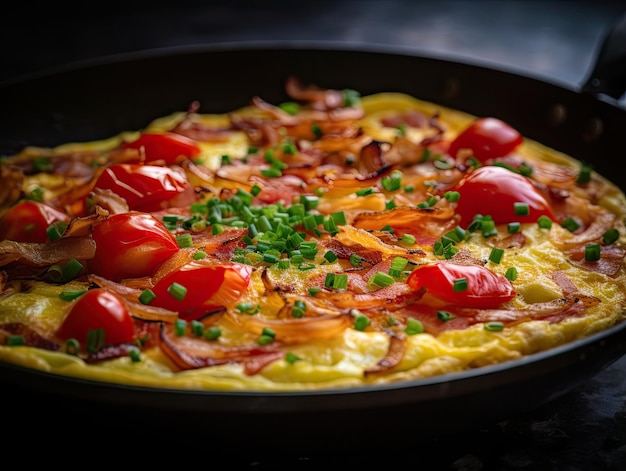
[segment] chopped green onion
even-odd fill
[[[517,279],[518,273],[517,269],[514,267],[509,267],[505,273],[505,277],[510,281],[514,281]]]
[[[416,240],[416,238],[414,235],[406,233],[404,233],[401,238],[401,240],[403,243],[410,244],[414,244]]]
[[[76,339],[72,338],[71,338],[66,341],[65,346],[65,352],[71,355],[78,355],[78,354],[80,350],[80,344]]]
[[[133,362],[139,362],[141,359],[141,354],[139,349],[137,348],[131,348],[128,353],[128,354],[130,358]]]
[[[146,289],[142,291],[142,292],[139,296],[139,300],[142,304],[146,305],[153,301],[156,298],[156,294],[150,289]]]
[[[20,346],[25,345],[25,338],[21,335],[8,335],[6,339],[6,344],[9,346]]]
[[[362,188],[357,190],[356,193],[357,196],[365,196],[370,195],[374,193],[374,189],[372,187],[368,187],[366,188]]]
[[[437,311],[436,315],[440,321],[445,322],[451,320],[455,318],[450,312],[444,311]]]
[[[516,215],[521,216],[525,216],[530,214],[530,208],[528,204],[529,203],[521,202],[515,202],[514,205],[514,210]]]
[[[405,330],[404,328],[404,332],[408,335],[415,335],[424,332],[424,328],[422,322],[417,319],[410,317],[407,320],[407,324]]]
[[[87,292],[87,290],[85,289],[65,289],[59,294],[59,298],[67,301],[71,301],[76,299],[78,298]]]
[[[191,332],[195,337],[200,337],[204,335],[204,325],[198,320],[191,320],[190,325]]]
[[[513,234],[519,232],[519,231],[521,227],[521,223],[519,222],[510,222],[512,223],[508,223],[507,228],[508,233]]]
[[[318,287],[311,287],[307,290],[310,296],[315,296],[321,289]]]
[[[382,272],[378,272],[368,279],[367,285],[369,289],[374,290],[389,286],[395,282],[394,278],[388,274]]]
[[[180,248],[188,248],[193,247],[193,242],[191,234],[187,233],[176,236],[176,240],[179,247]]]
[[[96,353],[105,343],[105,332],[103,328],[98,328],[96,329],[89,329],[87,336],[87,343],[86,348],[88,352],[92,353]]]
[[[260,310],[260,306],[252,303],[242,303],[236,306],[239,311],[245,314],[249,314],[250,315],[255,314]]]
[[[306,304],[301,300],[296,300],[292,309],[292,317],[299,318],[305,317],[304,316],[306,311]]]
[[[545,229],[551,229],[553,223],[551,219],[545,215],[541,215],[537,220],[537,223],[540,228]]]
[[[354,326],[355,330],[362,331],[363,331],[371,324],[371,320],[366,316],[357,310],[353,310],[352,313],[355,319],[354,322]]]
[[[604,245],[609,245],[618,240],[619,236],[619,232],[617,229],[613,228],[608,230],[604,233],[602,241]]]
[[[77,260],[73,258],[66,262],[62,269],[63,280],[68,281],[75,279],[85,267]]]
[[[193,256],[194,261],[195,260],[199,260],[204,259],[207,255],[207,253],[203,251],[199,250],[200,251],[195,252]]]
[[[460,193],[457,191],[447,191],[444,193],[444,197],[447,201],[452,202],[457,202],[460,198]]]
[[[592,167],[588,164],[584,163],[582,163],[579,174],[578,175],[576,181],[576,183],[582,184],[587,183],[591,180]]]
[[[301,358],[291,352],[287,352],[285,356],[285,361],[290,364],[293,364],[298,361],[302,359]]]
[[[574,219],[570,217],[568,217],[562,221],[561,226],[569,231],[569,232],[573,232],[580,228],[580,224]]]
[[[453,291],[458,292],[462,291],[466,291],[468,287],[468,282],[466,278],[458,278],[453,281]]]
[[[494,332],[498,332],[504,330],[504,326],[502,322],[498,322],[494,321],[492,322],[488,322],[484,324],[484,329],[488,331]]]
[[[175,334],[177,336],[182,336],[185,334],[187,325],[187,321],[179,318],[174,322]]]
[[[585,261],[590,262],[594,262],[600,260],[601,256],[601,248],[599,244],[589,244],[585,246]]]
[[[178,301],[182,301],[185,297],[187,293],[187,288],[179,283],[174,282],[167,288],[167,292]]]
[[[299,112],[300,108],[300,105],[296,102],[291,101],[287,102],[284,102],[280,104],[279,103],[279,108],[285,112],[291,115],[295,115]]]
[[[491,251],[488,259],[494,263],[499,264],[501,261],[504,251],[503,249],[494,247]]]
[[[331,263],[335,262],[338,258],[338,256],[333,252],[329,250],[323,256],[327,261]]]
[[[214,340],[218,339],[221,335],[222,333],[222,329],[216,326],[210,326],[209,328],[205,330],[204,335],[204,337],[208,340]]]

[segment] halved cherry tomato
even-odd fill
[[[89,330],[104,329],[104,344],[116,344],[133,341],[135,336],[135,329],[133,320],[124,301],[117,295],[103,288],[96,288],[88,291],[77,299],[56,334],[63,339],[75,339],[84,345],[88,342]]]
[[[487,117],[485,118],[479,118],[472,123],[453,140],[449,147],[448,152],[451,156],[456,157],[459,150],[464,148],[471,149],[474,157],[483,163],[490,159],[494,159],[498,157],[503,157],[511,152],[523,142],[523,138],[519,132],[506,123],[496,118]]]
[[[200,154],[201,150],[196,141],[185,136],[171,132],[164,133],[142,133],[137,140],[123,143],[122,148],[129,148],[138,149],[145,154],[145,162],[150,162],[160,160],[164,161],[166,165],[174,164],[182,156],[188,158],[196,157]]]
[[[66,214],[41,202],[26,200],[22,200],[10,208],[5,214],[0,221],[0,240],[6,239],[18,242],[34,242],[43,243],[48,241],[47,228],[52,224],[59,221],[68,222],[69,218]]]
[[[168,167],[152,165],[130,164],[115,164],[105,169],[95,183],[95,188],[108,189],[125,199],[131,210],[146,211],[156,211],[169,207],[172,199],[177,196],[191,190],[190,185],[183,170],[178,167]]]
[[[505,277],[479,265],[461,265],[445,262],[439,263],[416,268],[408,277],[407,284],[412,288],[417,290],[422,287],[426,287],[428,293],[445,302],[462,306],[478,308],[494,308],[514,297],[516,293],[510,281]],[[455,291],[455,280],[465,279],[467,283],[467,289]]]
[[[223,265],[211,265],[200,260],[190,262],[178,269],[169,273],[159,280],[152,289],[156,296],[150,304],[178,312],[180,317],[187,320],[199,319],[208,313],[222,307],[229,307],[237,302],[249,284],[252,266],[234,263]]]
[[[545,215],[551,219],[556,220],[549,203],[527,177],[499,166],[484,166],[466,174],[455,188],[460,194],[455,213],[461,215],[461,224],[470,224],[475,215],[491,216],[496,224],[502,224],[512,222],[536,222],[541,215]],[[516,214],[515,203],[526,203],[530,209],[528,215],[522,215]]]
[[[93,273],[115,281],[119,281],[125,278],[133,278],[151,275],[156,268],[179,249],[175,236],[167,230],[161,222],[150,214],[137,212],[114,214],[92,228],[92,236],[96,245],[95,256],[88,261],[88,269]]]

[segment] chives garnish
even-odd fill
[[[200,251],[195,252],[193,256],[193,259],[196,260],[200,260],[206,257],[207,255],[207,253],[199,250]]]
[[[291,101],[287,102],[284,102],[280,104],[279,103],[279,108],[285,112],[291,115],[295,115],[299,112],[300,108],[300,105],[296,102]]]
[[[505,277],[510,281],[514,281],[517,277],[518,273],[517,269],[514,267],[509,267],[505,273]]]
[[[545,229],[551,229],[553,223],[551,219],[545,215],[541,215],[537,220],[537,223],[540,228]]]
[[[502,322],[492,321],[494,322],[488,322],[484,324],[484,329],[488,331],[494,332],[498,332],[504,330],[504,326]]]
[[[6,344],[9,346],[20,346],[25,345],[25,338],[21,335],[8,335],[6,339]]]
[[[177,336],[182,336],[185,334],[187,325],[187,321],[179,318],[174,323],[174,328],[176,337]]]
[[[54,264],[49,267],[46,272],[47,277],[53,282],[58,282],[62,281],[63,277],[63,271],[62,267],[58,264]]]
[[[404,328],[404,332],[408,335],[415,335],[424,332],[424,328],[422,322],[417,319],[410,317],[407,320],[407,324],[405,330]]]
[[[519,222],[510,222],[512,223],[508,223],[507,228],[508,233],[513,234],[513,233],[517,233],[520,229],[521,227],[521,223]]]
[[[444,193],[444,197],[447,201],[452,202],[457,202],[460,198],[460,193],[457,191],[447,191]]]
[[[451,320],[455,318],[450,312],[444,311],[437,311],[436,315],[440,321],[445,322]]]
[[[204,335],[204,337],[208,340],[214,340],[218,339],[221,335],[222,333],[222,329],[216,326],[210,326],[209,328],[205,330]]]
[[[468,287],[468,283],[466,278],[458,278],[453,281],[453,289],[455,292],[466,291]]]
[[[374,193],[374,189],[370,187],[366,187],[368,188],[363,188],[359,189],[355,192],[357,196],[366,196]]]
[[[616,241],[619,237],[619,232],[617,229],[613,228],[608,230],[604,233],[602,241],[604,245],[608,245],[611,244]]]
[[[359,331],[363,331],[371,324],[371,320],[366,316],[354,309],[353,314],[355,318],[354,321],[354,329]]]
[[[62,276],[63,280],[68,281],[75,279],[85,267],[77,260],[73,258],[66,262],[62,269]]]
[[[530,214],[530,208],[528,204],[529,203],[521,202],[515,202],[514,205],[514,210],[516,215],[521,216],[525,216]]]
[[[54,241],[59,239],[63,236],[57,224],[53,223],[46,228],[46,233],[50,241]]]
[[[251,315],[256,313],[260,310],[260,306],[252,303],[241,303],[236,306],[239,311],[243,313]]]
[[[591,180],[591,176],[592,168],[589,164],[583,163],[581,165],[580,171],[575,182],[580,184],[587,183]]]
[[[182,301],[185,297],[187,293],[187,288],[179,283],[174,282],[167,288],[167,292],[178,301]]]
[[[197,337],[200,337],[204,335],[204,325],[198,320],[192,320],[190,323],[190,329],[192,334]]]
[[[318,124],[314,124],[311,126],[311,130],[313,134],[316,139],[320,139],[323,135],[323,132],[321,128]]]
[[[130,358],[133,362],[139,362],[141,359],[141,354],[139,349],[137,348],[133,348],[129,350],[128,354]]]
[[[311,287],[307,290],[310,296],[315,296],[320,290],[320,288],[318,287]]]
[[[285,361],[290,364],[293,364],[299,360],[301,360],[301,358],[291,352],[287,352],[285,356]]]
[[[362,257],[357,254],[351,254],[349,260],[350,264],[353,266],[357,266],[361,264],[362,258]]]
[[[146,289],[142,291],[142,292],[139,296],[139,300],[142,304],[146,305],[153,301],[156,298],[156,294],[150,289]]]
[[[292,317],[299,318],[300,318],[304,317],[306,310],[306,304],[301,300],[296,300],[292,309]]]
[[[276,167],[272,167],[265,169],[261,169],[260,173],[265,177],[274,178],[282,176],[282,170]]]
[[[98,328],[96,329],[89,329],[87,336],[87,343],[86,348],[88,352],[92,353],[96,353],[105,343],[105,332],[103,328]]]
[[[573,232],[580,228],[580,224],[574,219],[572,217],[568,217],[562,221],[561,226],[566,229],[570,232]]]
[[[274,340],[275,336],[275,332],[271,329],[267,328],[263,328],[262,333],[258,340],[258,344],[265,345],[272,342]]]
[[[416,238],[415,236],[411,234],[406,233],[402,235],[401,240],[403,243],[410,244],[414,244],[416,240]]]
[[[71,338],[66,341],[65,346],[65,352],[71,355],[76,355],[79,353],[80,349],[80,343],[76,340],[77,339]]]
[[[193,247],[193,242],[192,237],[190,233],[187,233],[176,236],[176,240],[179,247],[180,248],[188,248]]]
[[[335,262],[338,258],[338,256],[333,252],[329,250],[323,256],[327,261],[331,263]]]
[[[504,251],[503,249],[494,247],[491,251],[488,259],[494,263],[499,264],[501,261]]]
[[[601,256],[601,249],[599,244],[589,244],[585,246],[585,261],[590,262],[594,262],[600,260]]]
[[[344,290],[347,288],[348,282],[348,275],[346,274],[337,274],[334,276],[333,283],[333,288],[339,290]]]
[[[386,273],[381,272],[377,272],[376,274],[369,278],[367,284],[369,289],[374,290],[389,286],[395,282],[394,278],[390,275]]]
[[[59,298],[64,299],[62,300],[70,301],[78,298],[87,292],[87,290],[85,289],[65,289],[59,294]]]

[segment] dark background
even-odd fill
[[[213,43],[263,41],[327,41],[355,44],[387,45],[410,51],[503,68],[576,89],[586,81],[607,31],[626,10],[624,1],[449,1],[429,2],[404,0],[282,1],[231,1],[173,1],[166,5],[144,2],[88,2],[70,7],[60,3],[4,5],[0,20],[0,81],[12,82],[31,75],[123,54],[138,54],[148,51],[195,47]],[[266,452],[246,447],[243,442],[233,451],[211,449],[211,444],[189,441],[197,459],[206,456],[207,467],[226,455],[233,469],[330,469],[331,463],[350,469],[372,466],[388,468],[466,470],[626,470],[626,358],[621,359],[575,390],[522,417],[516,417],[469,434],[432,440],[398,447],[392,430],[381,430],[379,436],[364,436],[361,448],[353,446],[332,455],[315,450],[293,452],[287,445]],[[159,450],[159,443],[153,453],[179,454],[180,450]],[[164,430],[164,444],[168,433],[185,432]],[[178,455],[182,465],[187,455]]]

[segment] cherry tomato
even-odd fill
[[[225,265],[211,265],[200,260],[190,262],[177,270],[170,272],[157,282],[152,290],[156,296],[150,304],[178,312],[180,317],[187,320],[199,319],[209,312],[222,307],[230,307],[239,299],[249,284],[252,267],[246,265],[234,263]],[[175,292],[177,284],[182,290]]]
[[[87,262],[90,272],[118,282],[125,278],[133,278],[151,275],[157,267],[179,249],[175,236],[167,230],[159,220],[148,213],[130,212],[113,215],[93,227],[92,236],[96,246],[95,256]]]
[[[427,265],[416,269],[408,276],[407,283],[413,290],[426,286],[427,292],[445,302],[475,308],[494,308],[513,298],[516,294],[509,280],[505,277],[482,266],[474,265],[461,265],[445,262],[441,262],[437,264]],[[455,291],[455,280],[465,279],[467,283],[467,289]]]
[[[108,189],[125,199],[131,210],[146,211],[156,211],[169,207],[171,199],[191,189],[183,169],[176,167],[168,167],[152,165],[130,164],[115,164],[105,169],[95,183],[95,188]]]
[[[460,194],[456,209],[456,213],[462,216],[462,224],[470,224],[475,215],[491,216],[496,224],[502,224],[512,222],[535,222],[542,214],[555,221],[555,217],[548,202],[527,177],[499,166],[484,166],[466,174],[455,188]],[[516,215],[515,203],[526,203],[530,209],[528,215]]]
[[[135,141],[122,143],[122,147],[127,148],[138,149],[145,154],[145,161],[148,162],[159,160],[163,160],[166,165],[174,164],[180,156],[191,158],[198,156],[201,150],[196,141],[185,136],[171,132],[164,133],[144,133]]]
[[[466,148],[471,149],[475,158],[484,163],[488,160],[507,155],[523,142],[523,138],[519,132],[504,122],[496,118],[489,117],[477,119],[463,131],[451,142],[448,152],[451,156],[456,157],[459,150]]]
[[[83,345],[87,345],[89,330],[104,329],[104,344],[115,344],[134,341],[135,332],[134,323],[125,303],[119,296],[103,288],[96,288],[88,291],[77,299],[56,334],[63,339],[75,339]]]
[[[5,214],[0,221],[0,240],[6,239],[18,242],[35,242],[42,243],[50,241],[46,231],[51,224],[59,221],[68,222],[69,218],[66,214],[41,202],[26,200],[22,200],[10,208]]]

